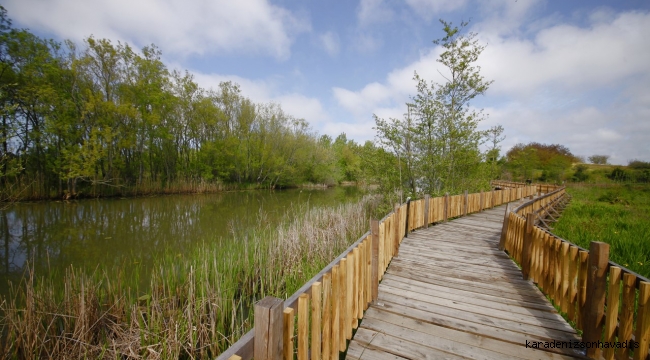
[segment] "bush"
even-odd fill
[[[575,172],[572,178],[573,182],[583,182],[589,179],[589,174],[585,171],[587,171],[587,167],[586,166],[581,164],[576,166]]]
[[[616,167],[611,173],[608,177],[612,180],[617,181],[626,181],[630,180],[630,174],[623,169],[619,167]]]
[[[632,168],[633,169],[650,169],[650,162],[646,162],[638,160],[634,159],[636,160],[632,160],[628,163],[628,167]]]

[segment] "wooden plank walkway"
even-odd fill
[[[521,271],[507,255],[497,250],[505,208],[501,207],[474,214],[413,232],[400,245],[398,257],[393,259],[379,286],[379,299],[369,307],[347,351],[346,359],[564,359],[583,358],[581,350],[556,348],[541,349],[527,348],[526,344],[533,346],[533,342],[581,341],[574,330],[555,310],[535,285],[522,279]]]

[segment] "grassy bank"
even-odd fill
[[[118,267],[89,274],[69,268],[61,284],[39,274],[30,273],[21,284],[16,285],[8,298],[0,300],[0,310],[5,315],[0,323],[2,337],[0,357],[24,359],[29,358],[210,358],[217,355],[252,327],[251,304],[267,295],[285,298],[294,292],[368,229],[368,219],[379,201],[377,197],[366,196],[360,202],[331,208],[304,208],[291,212],[302,214],[272,227],[263,214],[259,215],[259,226],[254,229],[234,229],[232,238],[216,239],[204,244],[188,255],[168,253],[158,259],[147,292],[138,290],[137,272],[127,277]]]
[[[646,277],[650,277],[650,185],[621,185],[609,184],[605,187],[597,186],[570,186],[567,191],[574,197],[569,206],[562,215],[553,232],[559,236],[588,249],[590,241],[602,241],[610,244],[610,260],[620,264]]]

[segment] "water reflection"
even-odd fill
[[[108,199],[67,202],[22,203],[0,212],[0,232],[3,246],[0,252],[0,294],[6,294],[6,281],[11,280],[15,283],[22,276],[28,261],[34,263],[37,273],[52,271],[63,273],[65,268],[71,265],[88,269],[117,266],[147,268],[166,250],[174,254],[186,254],[195,244],[229,236],[234,229],[244,229],[257,223],[261,217],[272,222],[301,205],[317,206],[330,205],[357,199],[360,195],[356,188],[347,187],[324,190],[253,191],[198,195],[181,195],[128,199]]]

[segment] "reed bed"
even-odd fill
[[[269,225],[262,213],[256,229],[233,229],[233,236],[218,238],[202,244],[186,255],[168,253],[158,259],[146,291],[138,290],[138,271],[126,274],[119,268],[88,273],[71,268],[57,281],[54,276],[28,272],[21,283],[13,286],[8,297],[0,300],[1,324],[0,358],[16,359],[58,358],[73,359],[87,358],[100,359],[166,359],[213,358],[228,347],[252,327],[252,304],[267,295],[288,297],[367,230],[370,214],[379,204],[378,196],[365,196],[359,202],[326,208],[299,208],[295,217],[275,226]]]

